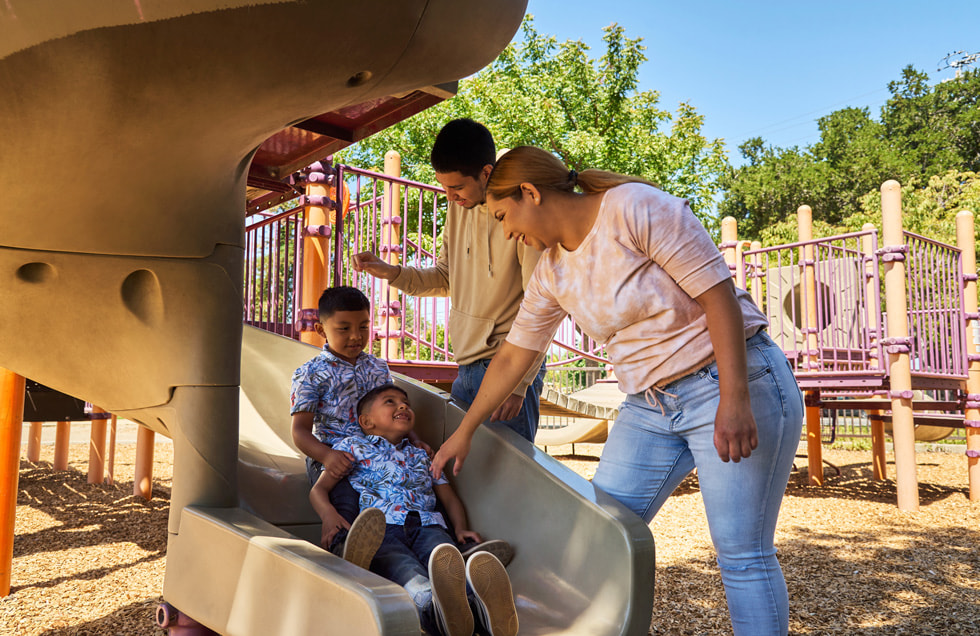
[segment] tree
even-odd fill
[[[711,213],[720,175],[728,165],[722,139],[708,140],[701,133],[703,118],[690,104],[680,104],[675,115],[659,107],[659,94],[654,91],[637,91],[639,66],[646,60],[641,40],[627,38],[623,28],[614,24],[604,29],[605,53],[598,59],[589,58],[589,47],[580,41],[557,42],[554,37],[537,34],[530,15],[522,24],[521,41],[512,42],[491,65],[472,77],[461,81],[457,96],[344,150],[342,160],[353,165],[379,166],[385,152],[394,148],[402,154],[404,175],[409,178],[430,183],[434,178],[427,158],[435,135],[445,122],[455,117],[471,117],[489,127],[500,149],[532,144],[549,150],[575,170],[593,167],[642,176],[673,194],[687,198],[696,214],[710,227],[717,224]]]
[[[807,203],[813,210],[814,222],[824,226],[857,229],[869,218],[865,199],[886,180],[895,179],[915,190],[938,174],[941,182],[951,170],[958,174],[980,171],[980,74],[967,72],[960,78],[929,87],[926,74],[906,66],[899,80],[887,85],[892,95],[881,111],[881,121],[876,121],[865,108],[846,108],[819,119],[820,141],[808,147],[784,149],[768,147],[762,139],[751,139],[739,148],[748,163],[731,171],[721,180],[726,194],[719,205],[720,215],[731,215],[740,221],[741,233],[747,238],[770,238],[786,234],[785,222],[793,224],[797,207]]]

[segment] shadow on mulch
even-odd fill
[[[834,466],[825,465],[823,470],[824,484],[819,486],[809,484],[809,470],[805,467],[792,471],[785,495],[806,498],[837,498],[853,500],[893,503],[897,500],[897,487],[894,479],[895,467],[893,462],[887,462],[888,475],[893,476],[883,481],[874,481],[872,468],[868,462],[838,465],[841,475],[837,474]],[[968,496],[968,487],[955,487],[919,481],[918,490],[920,505],[926,505],[943,500],[951,496]]]
[[[108,634],[129,635],[134,633],[135,626],[139,626],[139,633],[152,634],[165,634],[166,631],[155,626],[154,617],[160,599],[154,600],[137,602],[121,608],[110,614],[88,622],[66,628],[55,628],[40,632],[41,636],[103,636]]]
[[[59,521],[57,526],[17,535],[12,556],[17,557],[37,553],[85,547],[120,541],[130,541],[151,554],[143,560],[155,560],[166,553],[166,528],[169,508],[170,488],[153,484],[153,498],[148,502],[132,495],[133,481],[117,481],[114,485],[85,483],[86,474],[72,467],[65,471],[55,471],[49,462],[35,463],[21,460],[17,505],[33,508]],[[98,578],[117,568],[100,568],[71,578]],[[39,585],[55,587],[61,580],[51,580]],[[123,569],[133,564],[118,566]]]
[[[980,541],[980,532],[961,528],[943,528],[941,533],[895,526],[840,533],[812,533],[799,527],[792,532],[795,536],[779,541],[779,558],[788,583],[790,602],[790,635],[890,636],[896,634],[980,635],[980,557],[975,549]],[[713,558],[688,560],[657,568],[656,596],[650,634],[718,635],[732,633],[719,572]]]

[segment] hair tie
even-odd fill
[[[569,181],[571,182],[573,186],[578,184],[577,183],[578,174],[574,169],[569,171],[568,176]]]

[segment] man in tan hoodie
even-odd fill
[[[517,314],[525,287],[540,256],[539,251],[518,241],[507,240],[500,225],[489,213],[485,204],[485,188],[497,157],[491,133],[483,125],[469,119],[458,119],[448,122],[437,135],[431,154],[432,165],[449,201],[439,254],[434,267],[416,268],[388,264],[369,251],[354,255],[354,269],[389,281],[392,286],[414,296],[450,296],[451,304],[448,332],[459,374],[452,387],[453,398],[468,405],[477,394],[489,361],[503,343]],[[492,414],[491,421],[500,421],[533,443],[539,420],[539,401],[545,370],[542,364],[535,367],[503,405]]]

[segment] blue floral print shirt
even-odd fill
[[[364,436],[356,418],[356,406],[359,399],[370,390],[378,386],[393,383],[386,361],[362,352],[353,364],[335,355],[324,346],[323,350],[315,357],[298,368],[293,374],[290,395],[291,404],[290,415],[300,412],[310,412],[314,414],[314,434],[318,440],[332,446],[345,437]]]
[[[403,525],[409,512],[418,511],[422,525],[436,525],[447,526],[441,513],[434,512],[437,500],[433,489],[433,485],[449,483],[444,475],[438,480],[434,480],[430,472],[430,461],[425,451],[411,444],[407,438],[395,446],[381,436],[363,434],[359,437],[349,437],[338,442],[333,448],[351,453],[355,458],[354,468],[348,475],[351,484],[360,494],[359,504],[361,509],[376,507],[383,511],[388,524]]]

